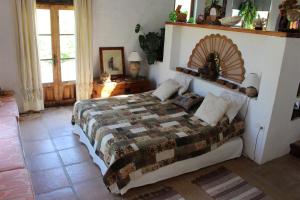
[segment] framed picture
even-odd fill
[[[124,47],[101,47],[99,48],[100,60],[100,67],[101,73],[106,73],[110,74],[112,78],[116,78],[123,77],[125,74],[125,62],[124,51]]]

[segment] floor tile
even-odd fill
[[[24,152],[25,150],[26,155],[30,156],[31,155],[35,155],[43,153],[47,153],[55,151],[55,149],[53,145],[51,140],[39,140],[41,141],[27,142],[23,142]]]
[[[51,130],[50,133],[51,138],[53,138],[65,136],[73,135],[72,128],[61,128],[63,129],[59,129]]]
[[[80,143],[77,136],[73,135],[71,136],[67,136],[55,138],[54,137],[53,141],[57,150],[59,150],[71,148],[77,146],[81,145],[80,144]]]
[[[68,149],[59,151],[59,154],[64,164],[65,165],[69,165],[78,163],[83,161],[90,160],[91,158],[88,151],[85,147],[86,146],[80,145],[79,147],[75,148]]]
[[[67,187],[69,188],[65,188],[53,191],[48,193],[42,194],[38,196],[38,200],[76,200],[78,199],[72,189],[73,188]]]
[[[121,198],[113,195],[109,192],[104,184],[100,178],[98,179],[96,179],[78,184],[77,183],[74,187],[75,191],[81,200],[104,200],[121,199]]]
[[[56,168],[58,169],[54,169],[37,172],[33,172],[32,175],[32,180],[34,189],[37,194],[45,193],[58,189],[62,188],[67,187],[70,185],[66,176],[64,172],[63,168]]]
[[[44,170],[48,169],[57,168],[62,166],[62,164],[59,157],[56,152],[51,152],[53,153],[41,154],[35,156],[31,156],[26,159],[28,164],[29,169],[32,171]]]
[[[66,167],[67,172],[73,183],[75,183],[82,182],[87,180],[96,178],[101,176],[100,171],[100,170],[96,165],[91,162],[83,162],[85,163],[74,164],[76,165],[71,165]]]

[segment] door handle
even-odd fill
[[[57,62],[57,57],[55,53],[53,56],[53,65],[56,66]]]

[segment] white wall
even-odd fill
[[[138,35],[134,31],[136,24],[141,24],[145,30],[143,31],[146,33],[150,31],[153,32],[160,32],[160,28],[164,28],[164,24],[168,19],[168,15],[174,8],[174,0],[98,0],[93,0],[94,22],[94,76],[96,77],[100,75],[99,52],[99,47],[121,46],[125,47],[125,56],[126,58],[131,51],[138,51],[142,53],[139,46],[138,39]],[[146,75],[148,68],[145,61],[142,67],[142,74]]]
[[[284,59],[292,59],[290,58],[284,58],[290,54],[285,55],[286,39],[284,38],[243,33],[198,28],[166,25],[166,34],[165,55],[164,62],[151,66],[150,71],[150,79],[159,83],[174,76],[174,71],[177,66],[186,67],[190,56],[194,47],[206,35],[219,33],[228,37],[238,46],[243,56],[247,73],[258,73],[261,77],[260,94],[256,101],[251,99],[246,121],[246,131],[244,135],[245,147],[244,151],[250,158],[254,159],[254,151],[257,134],[261,125],[264,129],[258,137],[258,143],[255,158],[257,163],[261,163],[282,155],[286,153],[287,146],[285,142],[284,150],[277,154],[275,153],[266,158],[265,150],[265,146],[268,133],[272,130],[269,126],[274,124],[272,123],[273,108],[277,108],[276,102],[278,85],[282,80],[279,80],[282,69],[282,64]],[[206,95],[208,91],[219,95],[225,89],[212,83],[195,78],[191,89],[202,95]],[[293,108],[291,104],[289,111]],[[289,140],[293,140],[292,135]],[[287,80],[283,77],[283,81]],[[283,85],[283,90],[286,89]],[[271,148],[274,143],[271,143]],[[283,102],[277,102],[280,104]]]
[[[16,44],[17,46],[16,37],[17,39],[16,30],[16,21],[15,8],[14,1],[10,0],[0,0],[0,86],[4,89],[13,89],[16,93],[19,105],[21,105],[20,83],[18,74],[17,51]]]
[[[289,145],[294,142],[300,140],[300,119],[298,119],[291,121],[292,114],[294,105],[297,100],[296,98],[299,84],[300,80],[300,59],[299,54],[300,40],[297,38],[291,38],[287,40],[286,49],[280,75],[279,84],[273,110],[272,118],[270,123],[270,127],[266,142],[263,158],[264,158],[264,161],[268,161],[275,157],[288,153],[290,149]]]

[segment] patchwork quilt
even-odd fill
[[[199,156],[215,149],[233,137],[240,135],[244,132],[244,122],[236,119],[233,123],[229,124],[228,118],[224,117],[217,126],[212,127],[192,115],[194,113],[188,113],[181,108],[173,104],[171,100],[163,102],[152,96],[150,92],[126,96],[120,96],[103,99],[96,99],[80,101],[75,104],[73,115],[73,122],[80,126],[94,148],[96,153],[104,162],[108,169],[104,177],[104,182],[110,191],[114,193],[119,193],[129,182],[139,178],[144,174],[154,171],[160,168],[176,162]]]

